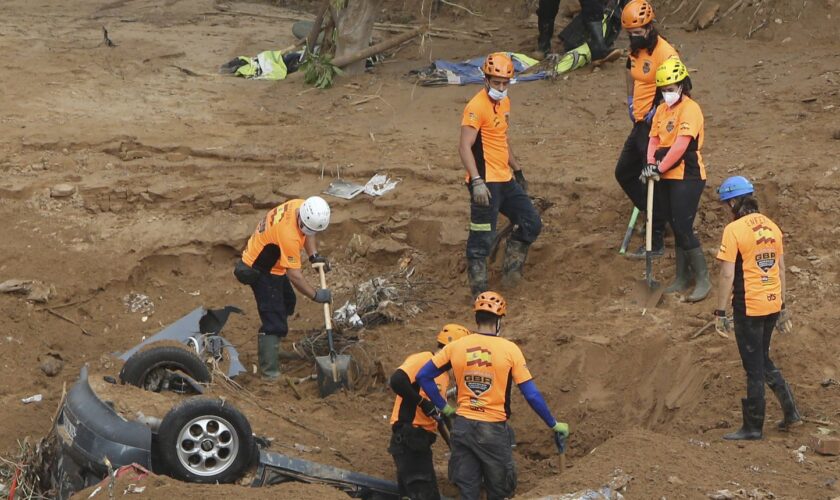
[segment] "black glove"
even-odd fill
[[[426,399],[422,399],[418,406],[425,415],[432,418],[436,420],[440,418],[440,413],[438,409],[430,400]]]
[[[321,255],[317,253],[313,253],[308,259],[311,264],[322,263],[324,264],[324,272],[330,272],[331,268],[330,264],[326,257]]]
[[[518,184],[522,187],[523,191],[527,194],[528,190],[528,183],[524,177],[524,172],[520,169],[514,171],[514,176]]]
[[[658,166],[655,164],[647,164],[642,170],[639,180],[645,184],[648,178],[658,181],[660,180],[660,172]]]
[[[320,288],[316,290],[315,295],[312,299],[317,303],[327,303],[331,302],[331,293],[330,289],[326,288]]]

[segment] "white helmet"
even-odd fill
[[[330,208],[327,202],[322,198],[318,196],[313,196],[306,199],[299,209],[299,214],[302,225],[301,229],[308,234],[313,234],[325,230],[329,224],[330,218]]]

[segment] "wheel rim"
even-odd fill
[[[192,420],[182,427],[176,447],[179,461],[189,472],[199,476],[211,476],[219,474],[231,467],[236,457],[239,446],[239,438],[233,426],[226,420],[217,416],[201,416]]]

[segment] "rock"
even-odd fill
[[[373,240],[369,236],[362,234],[354,234],[347,246],[347,250],[346,251],[351,258],[355,256],[362,257],[366,256]]]
[[[50,196],[53,198],[63,198],[71,196],[76,192],[75,186],[68,184],[57,184],[50,189]]]
[[[720,9],[720,4],[713,2],[702,9],[698,15],[696,19],[696,24],[698,29],[705,29],[712,25],[714,22]]]
[[[144,191],[139,194],[140,198],[146,202],[149,203],[153,203],[153,199],[149,193]]]
[[[801,272],[801,270],[799,267],[795,266],[791,266],[789,269],[791,273],[797,274]]]
[[[407,234],[402,232],[393,232],[395,233],[391,233],[391,237],[396,240],[401,242],[405,242],[407,239]]]
[[[247,214],[253,212],[254,208],[250,203],[233,203],[230,208],[233,213],[240,214]]]
[[[677,476],[673,475],[668,477],[668,482],[672,484],[678,485],[682,485],[686,483]]]
[[[189,157],[187,154],[180,152],[171,152],[165,155],[166,160],[173,162],[181,162],[185,160]]]
[[[832,137],[832,138],[836,140],[840,140],[840,129],[837,129],[833,132]]]
[[[51,352],[39,357],[39,367],[43,373],[49,377],[53,377],[59,374],[63,367],[64,362],[59,353]]]
[[[213,208],[223,210],[230,208],[231,204],[231,199],[227,196],[223,195],[221,196],[217,196],[210,199],[210,202]]]
[[[823,455],[829,455],[833,456],[840,455],[840,438],[826,436],[816,435],[812,437],[811,446],[816,453]]]

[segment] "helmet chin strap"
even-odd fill
[[[496,322],[496,336],[500,336],[502,328],[501,325],[501,318],[498,318]]]

